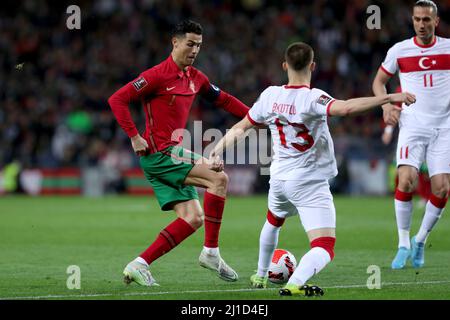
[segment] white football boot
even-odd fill
[[[159,286],[154,279],[151,274],[146,265],[143,264],[136,261],[131,261],[125,268],[123,272],[124,278],[124,282],[129,285],[132,281],[142,286]]]
[[[223,280],[228,281],[238,281],[238,274],[229,266],[225,262],[221,257],[220,254],[214,255],[208,254],[204,248],[199,257],[199,264],[203,267],[217,272],[218,276]]]

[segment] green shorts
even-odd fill
[[[171,210],[173,202],[180,201],[185,201],[193,199],[199,199],[198,194],[194,186],[186,186],[184,183],[186,177],[194,166],[196,161],[201,158],[201,156],[188,150],[178,146],[171,146],[161,151],[140,157],[140,164],[145,176],[152,186],[160,206],[163,211]]]

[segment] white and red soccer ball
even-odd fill
[[[271,263],[268,270],[268,278],[270,282],[277,284],[283,284],[287,282],[294,272],[297,263],[295,258],[293,254],[286,250],[280,249],[276,249],[274,252]]]

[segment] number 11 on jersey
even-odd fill
[[[424,87],[430,86],[428,87],[433,87],[433,75],[431,74],[424,74]]]

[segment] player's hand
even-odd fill
[[[392,141],[393,135],[392,133],[384,132],[382,135],[381,139],[384,145],[390,145],[388,144]]]
[[[148,144],[146,140],[138,134],[137,135],[131,138],[131,141],[134,152],[139,156],[143,156],[147,154],[148,148]]]
[[[416,96],[408,92],[401,92],[403,93],[399,93],[389,94],[390,103],[392,104],[399,103],[403,103],[407,105],[408,106],[416,102]],[[395,108],[400,109],[401,109],[401,107],[395,106]]]
[[[223,160],[220,159],[220,156],[216,155],[213,153],[211,153],[208,161],[209,169],[218,172],[220,172],[224,170],[224,164]]]
[[[401,109],[400,109],[396,106],[392,104],[386,104],[382,106],[383,110],[383,118],[384,122],[388,125],[396,126],[398,122],[400,117],[400,113]]]

